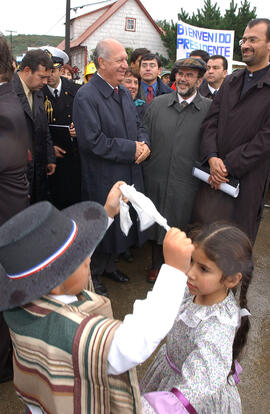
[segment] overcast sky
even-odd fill
[[[65,18],[66,0],[28,0],[26,1],[16,0],[1,1],[0,16],[0,31],[7,35],[10,30],[15,31],[15,34],[43,34],[64,36],[65,30],[64,24]],[[178,0],[141,0],[143,4],[153,18],[155,19],[177,20],[177,15],[182,8],[189,13],[196,12],[197,8],[202,8],[204,3],[203,0],[180,1]],[[270,0],[250,0],[251,7],[257,6],[257,16],[270,18]],[[92,4],[99,0],[71,0],[71,7],[80,6],[86,4]],[[216,0],[222,13],[228,8],[231,0]],[[73,10],[71,17],[89,12],[92,8],[88,6],[77,10],[77,15]],[[239,6],[242,0],[235,0]],[[100,6],[104,6],[107,2],[103,2]]]

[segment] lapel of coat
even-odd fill
[[[172,107],[179,113],[183,112],[182,111],[182,108],[180,106],[177,93],[176,91],[173,92],[169,94],[168,95],[168,107]]]
[[[119,86],[119,94],[122,104],[121,106],[126,128],[127,138],[136,140],[137,138],[137,127],[136,110],[135,106],[133,102],[130,94],[120,85]]]
[[[21,102],[23,107],[24,112],[25,112],[30,119],[34,122],[34,119],[33,114],[29,105],[29,103],[24,91],[21,81],[17,73],[15,73],[14,76],[13,83],[15,91]],[[34,95],[33,97],[33,108],[34,106]]]
[[[102,78],[98,75],[96,73],[90,81],[94,83],[92,84],[96,84],[97,89],[101,92],[104,97],[104,98],[109,99],[107,98],[112,97],[116,102],[120,103],[120,99],[116,92],[115,94],[111,86]]]

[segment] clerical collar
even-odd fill
[[[60,77],[60,81],[57,87],[55,88],[52,87],[48,85],[47,84],[48,88],[53,96],[56,94],[54,92],[56,88],[58,92],[58,96],[60,96],[62,87],[62,81]]]
[[[182,97],[178,92],[178,95],[177,93],[179,102],[181,105],[181,102],[185,101],[189,104],[194,100],[197,94],[197,90],[192,96],[187,99],[182,98]]]
[[[268,65],[262,69],[253,72],[249,72],[247,68],[246,69],[246,75],[249,79],[258,80],[269,70],[269,64]]]

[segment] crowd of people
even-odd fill
[[[46,47],[26,52],[18,70],[14,70],[11,55],[5,37],[0,37],[0,304],[0,330],[2,339],[0,353],[0,382],[12,379],[10,331],[13,348],[14,383],[17,393],[26,405],[26,413],[38,414],[79,413],[206,413],[241,414],[241,401],[236,387],[240,368],[238,361],[247,339],[249,324],[247,294],[253,271],[252,247],[255,242],[269,180],[270,124],[270,20],[254,19],[248,23],[240,43],[245,68],[227,75],[228,64],[226,58],[195,49],[187,58],[176,60],[171,71],[162,68],[159,56],[144,48],[135,49],[130,58],[130,68],[125,47],[114,39],[103,39],[98,42],[91,61],[85,68],[83,87],[74,81],[74,72],[65,53],[55,48]],[[129,276],[117,269],[117,257],[122,254],[128,260],[133,260],[131,248],[147,241],[151,242],[153,259],[146,279],[154,286],[144,301],[135,301],[133,312],[121,323],[113,318],[108,294],[101,277],[128,284]],[[131,184],[150,199],[172,228],[167,232],[156,224],[141,233],[136,211],[130,206],[132,226],[127,236],[121,231],[119,218],[120,204],[127,201],[119,189],[123,183]],[[151,355],[167,334],[167,338],[138,387],[135,367]],[[240,194],[235,198],[222,191],[222,185],[237,179]],[[208,182],[203,182],[192,175],[193,167],[198,164],[209,171]],[[235,293],[238,284],[240,291],[238,304]]]

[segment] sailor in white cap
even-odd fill
[[[47,84],[42,89],[44,96],[44,104],[47,115],[54,146],[57,163],[57,170],[53,177],[50,177],[49,184],[52,203],[59,209],[65,208],[81,200],[80,162],[77,143],[76,133],[72,119],[72,114],[73,100],[79,87],[73,82],[61,76],[61,71],[62,65],[68,62],[68,55],[60,49],[49,46],[43,46],[42,49],[46,51],[50,56],[53,62],[53,69]]]

